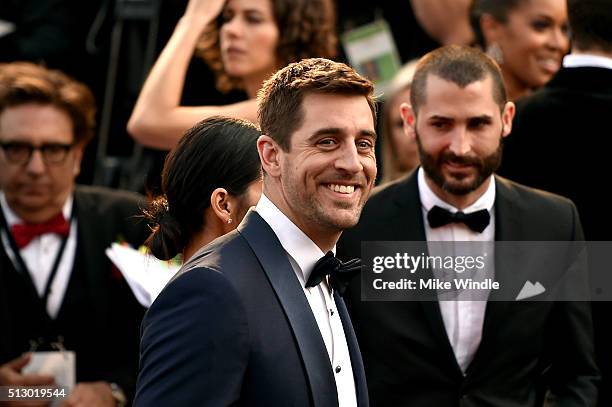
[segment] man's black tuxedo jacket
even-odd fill
[[[611,240],[612,219],[600,216],[609,210],[609,200],[604,198],[601,190],[608,182],[610,154],[612,150],[612,137],[609,129],[610,117],[612,110],[612,69],[596,68],[564,68],[543,88],[518,102],[512,133],[506,139],[504,149],[504,159],[500,174],[522,184],[552,192],[569,198],[576,204],[584,230],[586,240]]]
[[[590,406],[595,398],[598,373],[593,361],[591,323],[588,305],[581,303],[525,302],[487,302],[482,341],[464,377],[458,365],[448,338],[438,304],[434,301],[404,302],[361,301],[359,280],[351,285],[347,301],[357,336],[361,346],[372,406],[448,407],[453,406],[504,406],[523,407],[536,406],[543,372],[547,370],[566,406]],[[569,200],[526,188],[496,176],[495,226],[496,240],[519,241],[560,241],[580,239],[582,233],[575,208]],[[338,256],[343,259],[360,256],[361,241],[426,241],[416,171],[405,179],[377,190],[367,203],[357,227],[344,232],[338,245]]]
[[[520,183],[568,197],[576,204],[584,230],[586,240],[612,241],[612,217],[604,215],[610,208],[609,200],[603,190],[608,186],[610,170],[610,152],[612,148],[612,134],[609,129],[612,110],[612,69],[583,67],[579,68],[564,68],[543,88],[518,103],[512,133],[506,140],[503,167],[499,170],[501,174]],[[611,303],[597,302],[593,304],[593,316],[596,358],[603,378],[600,394],[600,407],[612,406],[612,329],[609,322],[612,307]]]
[[[270,227],[256,212],[250,211],[237,230],[219,238],[196,253],[162,292],[148,311],[142,324],[141,369],[137,386],[135,406],[218,406],[237,405],[260,406],[338,406],[337,395],[331,363],[315,319],[285,251]],[[335,294],[335,299],[343,324],[351,357],[359,407],[368,405],[363,365],[356,340],[343,300]]]
[[[30,349],[30,340],[49,336],[55,338],[59,335],[64,336],[64,344],[67,349],[76,351],[77,381],[94,381],[103,380],[119,384],[129,395],[134,391],[138,362],[139,325],[145,310],[137,302],[118,270],[114,269],[104,250],[120,238],[137,247],[143,243],[148,233],[147,226],[133,218],[140,213],[141,200],[134,194],[107,189],[78,186],[74,194],[74,205],[78,228],[74,265],[61,307],[56,319],[52,320],[46,313],[46,309],[26,277],[15,270],[2,245],[0,245],[0,354],[0,364],[17,357]]]

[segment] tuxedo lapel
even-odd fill
[[[360,350],[352,324],[345,304],[342,298],[334,291],[334,298],[337,308],[343,327],[349,350],[351,362],[357,394],[358,407],[364,407],[369,405],[368,400],[367,386],[364,368]]]
[[[524,227],[525,223],[521,217],[521,203],[517,193],[509,181],[496,175],[495,226],[495,242],[509,242],[509,243],[496,245],[495,262],[495,278],[500,284],[506,297],[508,292],[512,293],[517,292],[519,280],[515,277],[522,271],[520,262],[522,258],[519,245],[510,242],[520,242],[525,239]],[[488,304],[504,304],[508,306],[507,302],[500,302],[497,296],[503,293],[494,291],[491,296],[492,301]],[[493,314],[485,318],[485,328],[489,328],[487,324],[493,324],[499,321]]]
[[[519,270],[521,258],[518,245],[514,244],[496,245],[495,260],[495,279],[504,289],[504,294],[492,290],[486,308],[481,342],[472,362],[465,373],[469,375],[481,363],[487,363],[487,359],[498,349],[489,349],[494,340],[498,325],[507,320],[506,316],[512,303],[508,301],[500,301],[499,295],[503,295],[512,292],[518,292],[516,285],[519,280],[511,277],[521,270]],[[496,176],[495,222],[495,241],[520,242],[524,236],[518,197],[512,186],[506,179]]]
[[[519,207],[519,198],[511,183],[506,179],[495,175],[496,187],[495,212],[496,225],[495,238],[496,241],[519,241],[524,237],[523,224],[521,217],[521,211]]]
[[[285,251],[274,233],[267,223],[254,211],[250,211],[237,230],[246,240],[258,259],[271,284],[276,295],[286,315],[298,345],[310,385],[314,405],[318,407],[337,406],[338,397],[333,374],[327,351],[313,314],[299,282],[294,273]]]
[[[393,201],[398,207],[395,211],[399,216],[400,220],[399,225],[392,228],[397,236],[394,240],[401,241],[426,241],[426,237],[424,223],[417,178],[418,170],[415,170],[408,178],[403,181],[401,186],[397,189]],[[438,301],[421,301],[420,303],[429,325],[442,350],[456,374],[462,375],[461,370],[456,360],[455,354],[449,341],[442,317]],[[430,270],[424,270],[423,278],[427,279],[434,277]]]

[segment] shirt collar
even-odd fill
[[[21,224],[25,223],[9,206],[3,191],[0,191],[0,207],[4,214],[7,225],[10,229],[14,224]],[[62,212],[66,220],[69,220],[71,214],[73,203],[73,195],[71,194],[63,205]]]
[[[448,210],[452,213],[458,212],[459,209],[441,199],[434,193],[426,182],[423,168],[419,166],[417,177],[418,175],[418,182],[419,194],[422,206],[427,212],[435,205]],[[494,177],[492,176],[483,182],[489,182],[489,186],[483,195],[475,202],[471,205],[465,208],[462,212],[468,214],[483,209],[491,211],[494,205],[496,192]]]
[[[300,229],[263,193],[255,209],[260,216],[265,220],[275,233],[284,249],[295,261],[299,267],[305,281],[307,281],[316,262],[326,254]],[[332,250],[335,255],[336,246]]]
[[[563,67],[566,68],[591,67],[612,69],[612,58],[597,55],[581,54],[569,54],[564,57],[563,62]]]

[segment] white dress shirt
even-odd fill
[[[579,54],[569,54],[564,57],[563,62],[563,67],[566,68],[589,67],[596,67],[601,68],[612,69],[612,58],[597,55]]]
[[[62,241],[61,237],[52,233],[47,233],[35,238],[26,246],[18,251],[23,260],[40,297],[44,295],[45,288]],[[55,320],[61,307],[73,267],[76,249],[77,236],[76,218],[71,224],[69,235],[48,297],[47,310],[49,316]],[[0,205],[9,229],[15,224],[24,223],[10,208],[2,191],[0,191]],[[0,236],[4,249],[13,263],[17,267],[17,261],[4,230],[2,230]],[[64,216],[68,221],[72,210],[73,198],[71,195],[64,204],[62,211]]]
[[[316,262],[325,255],[317,245],[263,194],[254,210],[265,220],[275,233],[286,252],[291,265],[307,299],[326,347],[334,375],[338,396],[339,407],[352,407],[357,405],[356,392],[349,350],[341,320],[339,315],[328,284],[325,280],[315,287],[306,288],[305,285]]]
[[[495,218],[493,208],[495,200],[495,184],[493,176],[486,180],[489,184],[488,188],[482,196],[473,204],[462,211],[467,214],[484,209],[489,211],[491,218],[490,222],[486,229],[481,233],[474,232],[462,223],[454,223],[433,229],[429,225],[427,219],[427,213],[435,205],[454,213],[459,210],[441,199],[427,185],[423,168],[418,168],[418,184],[427,241],[488,242],[493,242],[495,237]],[[458,364],[464,373],[473,359],[482,338],[482,331],[486,307],[486,301],[438,301],[447,334]],[[486,270],[493,274],[493,267],[494,253],[489,253]],[[429,246],[430,255],[437,255],[434,248]]]

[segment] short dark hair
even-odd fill
[[[477,49],[465,46],[449,45],[430,52],[419,60],[412,84],[410,98],[413,111],[417,114],[419,107],[426,102],[426,87],[428,76],[434,75],[451,82],[463,88],[472,83],[483,80],[489,75],[493,81],[493,97],[502,111],[507,101],[507,95],[500,67],[488,55]]]
[[[87,86],[75,80],[58,70],[53,70],[28,62],[0,63],[0,114],[7,108],[32,103],[47,105],[51,105],[67,113],[72,122],[75,142],[88,141],[94,136],[96,107],[94,96]]]
[[[335,8],[333,0],[270,0],[273,9],[274,17],[279,33],[276,55],[279,66],[284,66],[288,64],[305,58],[316,57],[332,58],[336,56],[337,50],[337,42]],[[216,76],[218,89],[225,92],[242,86],[239,79],[229,77],[225,71],[221,60],[220,39],[219,31],[222,24],[221,16],[206,27],[198,44],[196,53],[204,59]]]
[[[290,135],[302,125],[304,114],[302,106],[302,101],[307,94],[318,93],[354,96],[364,96],[370,106],[374,122],[376,122],[376,103],[373,97],[373,84],[350,67],[344,64],[321,58],[310,58],[289,65],[280,70],[264,83],[258,94],[258,117],[262,132],[272,138],[286,151],[290,151]]]
[[[485,42],[484,36],[481,27],[481,17],[485,14],[491,15],[496,20],[503,23],[507,22],[509,12],[515,9],[526,0],[473,0],[469,12],[470,23],[475,35],[476,43],[485,49],[487,44]]]
[[[609,0],[568,0],[568,14],[572,35],[573,45],[583,50],[600,50],[606,52],[612,52],[612,5]]]
[[[210,205],[211,194],[218,187],[225,188],[232,196],[242,196],[247,190],[249,185],[261,177],[262,173],[256,142],[261,133],[256,126],[249,122],[237,119],[221,117],[211,117],[200,122],[186,132],[166,159],[162,173],[162,195],[153,199],[144,213],[153,232],[146,244],[157,258],[165,260],[170,259],[182,252],[196,234],[204,228],[204,212]]]

